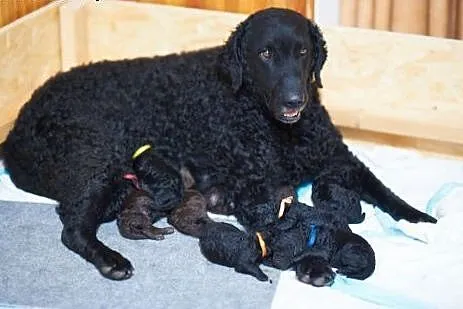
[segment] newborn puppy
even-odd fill
[[[158,212],[152,211],[153,205],[153,201],[150,196],[146,191],[134,189],[127,197],[123,204],[122,209],[117,218],[117,224],[120,233],[123,237],[131,239],[147,239],[160,240],[164,239],[164,235],[173,233],[174,229],[171,227],[159,228],[152,225],[155,222],[161,218]]]
[[[182,201],[184,192],[184,186],[182,177],[180,172],[180,168],[174,165],[166,159],[162,157],[150,147],[140,153],[136,151],[133,157],[133,169],[138,179],[139,188],[147,192],[153,200],[153,211],[161,212],[165,214],[175,208],[179,206]],[[150,145],[144,145],[142,148]]]
[[[318,200],[318,204],[317,208],[322,209],[336,213],[343,213],[350,223],[354,224],[358,224],[364,221],[365,217],[365,213],[362,212],[360,194],[352,190],[348,189],[336,184],[329,184],[329,190],[321,190],[316,187],[318,183],[316,183],[312,189],[314,195],[312,196],[313,200]],[[326,194],[330,194],[330,196],[325,196]]]
[[[125,199],[122,204],[121,210],[117,217],[117,225],[122,236],[131,239],[152,239],[159,240],[164,238],[164,235],[173,233],[173,227],[159,228],[151,226],[162,217],[166,217],[168,213],[182,202],[184,187],[182,177],[177,168],[154,152],[149,145],[144,145],[137,150],[133,157],[133,169],[136,173],[123,175],[126,179],[132,181],[133,187],[131,191]]]
[[[296,197],[296,192],[292,186],[280,186],[273,192],[271,200],[261,204],[253,205],[249,205],[245,207],[240,207],[237,212],[236,216],[239,222],[250,230],[255,231],[265,230],[278,221],[283,215],[286,209]]]
[[[173,233],[173,228],[160,229],[152,226],[155,221],[167,216],[169,223],[182,233],[196,237],[199,237],[203,225],[212,221],[207,214],[207,202],[204,196],[194,188],[196,182],[188,169],[183,167],[179,170],[154,152],[149,145],[141,147],[142,151],[137,151],[134,156],[133,168],[136,174],[129,177],[134,183],[136,190],[129,195],[124,204],[118,218],[118,224],[121,235],[128,238],[137,239],[147,238],[154,239],[163,239],[163,235]]]
[[[181,173],[184,185],[186,189],[183,200],[180,206],[172,210],[168,215],[168,223],[175,227],[179,231],[185,234],[195,237],[200,237],[204,225],[213,222],[208,216],[207,211],[207,206],[208,204],[206,199],[199,191],[194,188],[194,180],[190,173],[186,168],[182,168]]]
[[[251,275],[261,281],[267,281],[268,277],[259,267],[262,260],[270,253],[266,245],[266,233],[254,234],[249,234],[240,230],[231,224],[218,222],[204,224],[202,233],[199,238],[199,244],[202,254],[211,262],[225,266],[234,268],[236,272]]]
[[[336,213],[330,213],[323,209],[314,208],[298,202],[293,202],[282,219],[276,223],[272,230],[272,236],[269,245],[274,253],[263,263],[281,269],[287,269],[296,265],[296,276],[301,281],[316,286],[332,285],[335,275],[331,267],[338,268],[337,272],[351,278],[363,280],[370,276],[375,268],[375,254],[368,242],[359,235],[352,233],[346,222],[342,217],[338,217]]]

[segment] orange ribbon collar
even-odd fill
[[[265,258],[267,255],[267,248],[264,240],[263,237],[260,232],[256,232],[256,234],[262,253],[262,258]]]

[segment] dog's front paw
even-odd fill
[[[318,287],[329,286],[333,284],[336,275],[327,261],[318,257],[307,257],[301,261],[297,264],[296,269],[296,276],[298,280],[304,283],[312,285]]]
[[[419,217],[418,215],[418,221],[416,222],[424,222],[433,223],[437,223],[437,219],[425,213],[421,213]]]
[[[133,274],[133,268],[130,262],[117,252],[109,250],[100,257],[100,261],[95,262],[96,267],[103,276],[109,279],[116,280],[125,280],[130,278]]]
[[[436,223],[437,219],[429,215],[414,208],[410,207],[406,211],[399,219],[404,219],[412,223],[426,222],[429,223]]]

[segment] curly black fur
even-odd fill
[[[435,222],[433,218],[414,209],[391,192],[349,151],[320,101],[318,91],[321,86],[321,70],[326,58],[325,41],[317,26],[298,13],[284,9],[267,9],[252,15],[239,25],[225,45],[191,52],[160,57],[101,62],[79,67],[52,77],[36,91],[24,106],[4,145],[5,162],[14,183],[24,190],[55,199],[59,202],[58,213],[63,224],[62,241],[69,248],[96,266],[102,274],[111,279],[125,279],[130,277],[132,267],[129,261],[97,239],[96,232],[100,224],[115,219],[125,198],[120,180],[123,173],[131,168],[131,153],[143,143],[151,143],[162,157],[179,165],[188,158],[204,157],[216,166],[214,173],[218,183],[212,182],[211,187],[219,188],[228,204],[215,208],[237,214],[239,221],[245,221],[245,213],[237,210],[270,202],[275,189],[284,185],[298,186],[305,181],[314,181],[314,205],[342,205],[342,209],[359,206],[341,193],[352,191],[388,212],[396,219]],[[344,189],[335,194],[330,193],[334,184]]]

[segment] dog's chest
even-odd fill
[[[293,173],[290,172],[296,170],[297,161],[296,152],[297,146],[300,142],[297,137],[276,131],[269,125],[262,121],[259,127],[253,127],[248,125],[234,126],[234,131],[230,137],[233,142],[233,155],[236,165],[242,165],[243,169],[247,169],[246,173],[267,178],[271,175],[279,175],[280,178]]]

